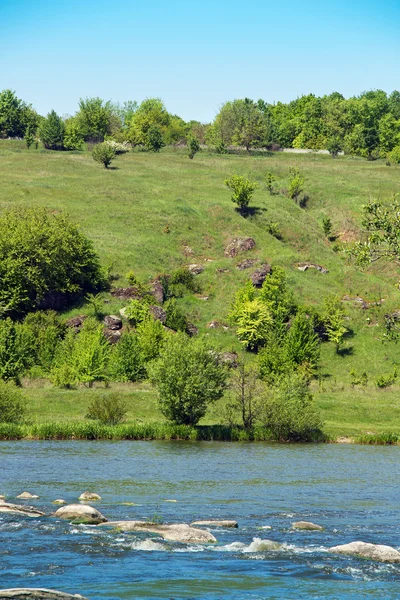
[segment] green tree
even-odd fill
[[[289,197],[299,204],[299,199],[304,190],[305,179],[300,173],[297,168],[290,168],[290,176],[288,193]]]
[[[65,302],[75,299],[84,293],[107,285],[97,256],[90,241],[82,234],[79,228],[68,220],[67,216],[61,213],[55,214],[41,208],[22,208],[18,207],[4,211],[0,217],[0,304],[5,307],[6,313],[16,318],[38,307],[51,307],[51,304]]]
[[[145,145],[148,151],[159,152],[165,145],[162,132],[160,128],[154,126],[149,128],[146,134],[145,141]]]
[[[40,139],[46,149],[57,150],[62,150],[64,147],[65,126],[63,121],[53,109],[44,120],[42,120],[39,127],[39,133]]]
[[[187,143],[188,147],[188,155],[190,159],[193,159],[196,153],[200,152],[200,144],[198,139],[192,136],[189,136],[188,139]]]
[[[13,322],[9,317],[0,321],[0,378],[4,380],[12,380],[18,384],[21,377],[34,362],[36,340],[32,331],[22,325],[23,324]]]
[[[84,136],[82,132],[81,128],[76,118],[71,118],[66,121],[65,126],[64,147],[68,150],[81,150],[84,140]]]
[[[169,420],[179,424],[194,425],[205,415],[208,405],[221,397],[226,386],[227,373],[225,368],[218,363],[216,354],[202,339],[190,338],[183,333],[177,333],[168,339],[158,359],[150,367],[150,378],[157,388],[159,396],[159,405],[162,412]]]
[[[288,359],[292,363],[297,367],[303,367],[308,375],[314,374],[318,363],[320,348],[319,340],[314,330],[314,321],[313,317],[300,310],[294,318],[285,339],[284,345]]]
[[[248,431],[252,430],[258,421],[263,412],[262,384],[259,378],[257,370],[253,365],[247,365],[242,359],[239,363],[236,369],[233,369],[229,380],[229,385],[232,395],[230,401],[227,402],[226,409],[229,422],[233,427],[237,422],[238,415],[242,425]]]
[[[263,346],[268,335],[269,328],[273,325],[273,320],[270,312],[268,308],[260,299],[257,298],[251,301],[244,302],[236,315],[237,333],[238,338],[245,347],[250,350],[256,350],[261,346]]]
[[[26,402],[24,397],[20,390],[13,384],[9,382],[0,381],[0,423],[19,423],[23,422],[26,412]]]
[[[324,310],[322,318],[325,326],[327,336],[329,341],[335,344],[336,352],[339,352],[340,346],[343,344],[344,338],[348,330],[345,324],[345,313],[342,302],[336,296],[328,296],[324,302]]]
[[[163,102],[158,98],[150,98],[143,101],[133,115],[130,121],[127,136],[129,141],[134,145],[140,145],[148,147],[149,141],[149,131],[156,129],[163,137],[170,123],[170,116]]]
[[[96,142],[102,142],[107,134],[112,134],[113,118],[113,104],[109,101],[105,101],[98,97],[79,99],[79,110],[74,118],[78,128],[83,136],[85,141]],[[119,119],[116,124],[117,128],[121,126]]]
[[[103,395],[94,399],[89,406],[85,417],[92,420],[97,420],[102,424],[108,426],[114,426],[124,421],[128,410],[126,403],[115,392],[107,395]]]
[[[105,168],[109,167],[116,154],[115,149],[110,145],[105,142],[97,144],[94,148],[92,152],[92,156],[95,161],[101,163]]]
[[[36,130],[39,118],[36,112],[28,105],[16,96],[15,92],[7,89],[0,92],[0,137],[24,137],[29,126],[32,132]]]
[[[25,134],[25,137],[24,137],[26,145],[28,149],[31,147],[35,140],[35,138],[33,134],[32,135],[31,130],[32,129],[28,128]]]
[[[111,362],[111,371],[114,379],[121,381],[140,381],[146,377],[146,371],[142,348],[137,333],[132,331],[127,331],[122,334],[120,341],[116,345],[113,352]]]
[[[232,194],[231,199],[238,207],[239,212],[243,215],[246,214],[247,210],[253,194],[256,188],[258,187],[256,182],[253,182],[242,176],[234,175],[225,181],[225,185],[232,190]]]

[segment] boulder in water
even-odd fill
[[[33,495],[30,493],[25,491],[17,496],[17,499],[37,499],[40,497],[37,495]]]
[[[68,503],[63,499],[57,499],[53,501],[53,505],[54,504],[66,505]]]
[[[80,495],[79,500],[82,501],[96,501],[101,500],[101,496],[95,493],[86,491]]]
[[[133,531],[155,533],[167,540],[188,543],[215,543],[217,540],[212,534],[207,531],[197,528],[192,527],[186,524],[157,524],[144,521],[111,521],[104,524],[104,526],[109,526],[125,532]]]
[[[0,600],[12,599],[17,600],[35,599],[38,600],[88,600],[79,594],[73,595],[55,590],[51,590],[42,588],[13,588],[9,589],[0,590]]]
[[[0,513],[12,513],[19,514],[24,516],[33,517],[38,517],[45,516],[46,513],[33,507],[29,506],[20,505],[12,504],[6,502],[2,500],[0,503]]]
[[[383,562],[394,563],[400,563],[400,552],[394,548],[389,546],[369,543],[361,541],[355,541],[347,544],[335,546],[330,548],[330,551],[337,554],[354,555],[359,557]]]
[[[88,505],[72,504],[70,505],[64,506],[58,509],[52,516],[57,517],[61,519],[68,520],[74,523],[93,524],[97,524],[107,522],[107,518],[102,515],[99,511]]]
[[[233,520],[200,520],[191,523],[191,526],[202,526],[217,527],[234,528],[238,528],[238,524],[237,521]]]
[[[318,531],[322,531],[323,527],[314,523],[305,521],[300,521],[292,524],[293,529],[305,530]]]

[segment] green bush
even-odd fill
[[[225,368],[218,363],[216,353],[200,338],[192,339],[180,332],[171,336],[167,340],[159,358],[150,365],[150,378],[157,388],[159,396],[159,405],[162,412],[168,419],[178,424],[189,425],[195,425],[204,415],[208,405],[221,397],[226,386],[227,373]]]
[[[318,337],[314,330],[314,318],[303,312],[298,312],[292,321],[290,329],[285,337],[284,344],[286,350],[286,354],[290,362],[297,366],[302,366],[307,369],[309,375],[314,374],[319,360],[320,346]]]
[[[38,311],[33,313],[29,313],[24,319],[23,326],[27,334],[30,331],[34,340],[34,355],[33,360],[35,365],[42,368],[45,373],[50,373],[57,347],[65,335],[66,329],[65,325],[61,323],[61,321],[56,312],[50,310],[48,311]]]
[[[25,417],[26,411],[26,403],[21,391],[13,384],[0,381],[0,423],[21,423]]]
[[[115,392],[110,394],[95,398],[89,406],[88,411],[85,417],[92,420],[98,420],[103,425],[114,426],[124,421],[127,413],[127,406]]]
[[[15,208],[4,211],[0,217],[0,303],[6,313],[13,317],[19,317],[26,313],[39,307],[47,308],[61,306],[87,292],[107,285],[97,256],[90,241],[82,234],[77,226],[69,221],[66,215],[49,213],[46,209],[37,208]]]
[[[146,372],[144,359],[141,346],[138,335],[131,330],[122,334],[121,339],[115,347],[112,356],[112,360],[111,371],[114,379],[121,381],[140,381],[146,377]]]
[[[200,145],[199,141],[196,137],[190,136],[189,137],[187,141],[188,151],[188,155],[190,159],[193,159],[196,153],[200,152]]]
[[[400,146],[396,146],[388,153],[387,157],[390,162],[391,163],[396,164],[400,164]]]
[[[234,175],[225,181],[225,185],[232,190],[231,201],[238,205],[238,209],[241,214],[245,214],[248,208],[251,199],[254,192],[257,187],[257,183],[253,182],[242,176]]]
[[[163,139],[162,131],[157,127],[152,127],[147,131],[146,138],[146,147],[148,151],[159,152],[161,148],[165,146],[165,143]]]
[[[167,336],[163,326],[160,321],[155,320],[150,316],[137,326],[137,333],[143,361],[146,366],[146,370],[149,362],[158,357],[165,342]]]
[[[149,305],[145,302],[141,300],[132,299],[127,306],[125,310],[126,317],[128,318],[131,323],[135,327],[141,323],[150,315],[149,310]]]
[[[164,307],[166,311],[166,320],[165,325],[171,329],[175,331],[180,331],[184,332],[187,331],[187,319],[185,315],[178,306],[175,298],[172,298],[165,303]]]
[[[36,345],[37,341],[31,329],[19,323],[15,323],[9,318],[0,321],[0,378],[4,380],[13,380],[18,383],[20,378],[35,361]]]
[[[115,149],[112,146],[105,142],[101,143],[97,144],[94,148],[92,152],[92,156],[95,161],[101,163],[107,169],[116,155]]]
[[[84,141],[84,137],[80,127],[76,120],[77,119],[72,118],[67,121],[65,127],[64,145],[65,149],[70,150],[80,150],[82,147]]]
[[[42,120],[39,126],[39,136],[41,141],[46,149],[57,150],[62,150],[64,146],[65,125],[61,117],[58,116],[54,110],[52,110],[45,119]]]
[[[304,190],[305,179],[301,175],[297,168],[290,168],[290,176],[288,193],[289,197],[299,204],[299,198]]]
[[[196,281],[196,277],[187,267],[181,267],[173,271],[169,279],[169,285],[175,285],[182,284],[190,291],[194,293],[199,292],[199,287]]]

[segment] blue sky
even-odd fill
[[[289,101],[304,93],[324,94],[339,91],[347,97],[369,89],[379,88],[389,92],[400,87],[400,0],[302,0],[195,1],[191,0],[0,0],[0,89],[10,88],[44,115],[53,108],[61,115],[75,113],[79,98],[96,96],[117,101],[138,100],[154,96],[161,97],[170,111],[186,119],[211,120],[223,102],[236,98],[250,97],[270,101]]]

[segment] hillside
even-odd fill
[[[394,344],[382,345],[382,315],[400,306],[396,267],[382,261],[361,272],[339,250],[340,242],[358,239],[363,204],[372,198],[388,199],[400,189],[400,167],[348,157],[285,154],[221,155],[201,152],[191,162],[182,149],[166,149],[159,154],[132,152],[117,158],[112,169],[102,169],[87,152],[54,152],[23,149],[23,143],[4,141],[0,143],[0,207],[18,204],[44,206],[52,210],[65,210],[93,242],[104,264],[110,264],[116,276],[115,285],[127,285],[124,275],[131,269],[145,281],[151,281],[156,275],[190,263],[200,263],[205,270],[198,278],[202,293],[179,300],[191,320],[218,345],[228,350],[240,348],[233,329],[207,328],[209,321],[216,320],[225,326],[230,305],[236,291],[253,270],[238,270],[235,266],[246,257],[284,267],[297,299],[303,303],[318,306],[326,295],[361,297],[368,302],[385,301],[364,311],[357,302],[345,301],[351,335],[346,341],[344,356],[336,355],[332,344],[323,344],[319,381],[313,382],[313,390],[322,409],[327,431],[339,435],[374,431],[400,431],[399,385],[379,390],[374,382],[378,376],[389,374],[400,361],[400,349]],[[236,212],[223,180],[234,174],[244,175],[260,184],[254,195],[255,215],[244,218]],[[280,192],[288,187],[289,167],[297,167],[306,178],[305,192],[309,198],[305,209],[301,208]],[[233,259],[224,256],[224,248],[234,237],[254,237],[256,248]],[[49,404],[56,398],[68,396],[76,406],[93,390],[63,392],[46,387],[45,396]],[[322,217],[331,217],[337,242],[326,241],[322,228]],[[351,370],[368,373],[368,387],[351,387]],[[148,397],[153,413],[153,393],[142,386],[139,396],[142,400],[140,417],[147,418],[143,399]],[[317,263],[330,271],[324,274],[312,268],[304,272],[296,269],[299,262]],[[275,175],[277,194],[269,195],[264,178],[268,170]],[[33,404],[44,401],[36,383],[28,382]],[[278,222],[282,236],[280,241],[268,233],[268,221]],[[117,312],[124,304],[110,298],[106,311]],[[123,392],[135,398],[137,386],[126,386]],[[84,313],[86,307],[75,307],[66,316]],[[213,423],[215,407],[205,420]]]

